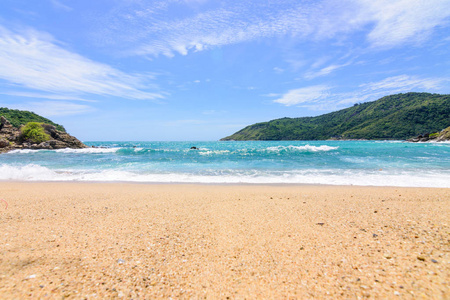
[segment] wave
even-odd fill
[[[121,149],[122,148],[90,148],[76,149],[66,148],[64,149],[49,150],[45,149],[27,149],[13,150],[6,153],[11,154],[26,154],[42,152],[46,152],[65,153],[75,153],[86,154],[107,153],[114,153]]]
[[[37,181],[71,181],[94,182],[130,182],[153,183],[202,183],[231,184],[313,184],[340,185],[381,186],[416,187],[433,187],[450,188],[450,175],[448,171],[441,172],[434,170],[418,172],[413,170],[407,172],[403,171],[345,170],[339,169],[320,170],[316,169],[283,171],[268,171],[248,170],[244,171],[232,170],[226,170],[191,173],[172,172],[160,173],[147,173],[124,170],[97,170],[93,169],[85,170],[65,169],[55,170],[42,166],[31,164],[20,166],[15,166],[3,164],[0,168],[0,180]]]
[[[309,152],[318,152],[325,151],[323,152],[329,151],[336,150],[340,147],[327,146],[327,145],[316,146],[312,146],[308,144],[307,145],[301,146],[295,146],[291,145],[289,146],[279,146],[269,147],[264,150],[266,150],[272,152],[292,151]]]
[[[33,164],[22,166],[12,166],[4,164],[0,166],[0,180],[15,180],[34,181],[38,180],[49,181],[54,181],[58,177],[57,173],[53,171],[48,168]]]
[[[227,154],[231,152],[228,150],[210,150],[204,149],[206,150],[199,149],[199,150],[198,154],[201,155],[209,155],[220,154],[218,155],[223,154]]]
[[[80,153],[87,154],[106,153],[115,153],[121,149],[122,148],[117,148],[113,147],[115,148],[90,148],[76,149],[72,149],[68,148],[64,149],[52,150],[58,153]]]
[[[26,154],[35,153],[40,151],[42,150],[38,150],[26,149],[21,150],[17,149],[19,150],[13,150],[6,153],[4,154]]]

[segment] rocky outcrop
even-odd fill
[[[76,149],[87,148],[81,141],[65,132],[57,130],[55,126],[47,124],[42,124],[45,133],[49,135],[50,139],[41,143],[34,143],[31,141],[22,139],[20,128],[13,127],[5,117],[1,116],[0,119],[0,153],[16,149],[57,149],[72,148]]]
[[[447,128],[437,133],[420,135],[416,137],[407,140],[407,141],[412,142],[443,142],[450,141],[450,127],[447,127]]]

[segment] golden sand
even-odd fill
[[[166,298],[251,299],[366,298],[414,298],[449,299],[450,267],[449,255],[450,189],[317,186],[260,186],[170,185],[79,183],[22,183],[2,182],[0,188],[0,254],[0,299],[44,298],[59,299],[64,297],[80,299],[126,298],[141,299]]]

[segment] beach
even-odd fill
[[[0,181],[0,299],[49,298],[99,299],[120,297],[138,299],[168,298],[253,299],[363,298],[446,299],[450,298],[449,235],[450,205],[450,188],[367,187],[314,185],[236,185],[25,182]]]

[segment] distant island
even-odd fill
[[[358,104],[348,108],[315,117],[284,118],[251,125],[221,140],[226,141],[265,140],[349,140],[353,139],[382,140],[404,140],[432,134],[436,136],[444,129],[450,126],[450,95],[423,93],[412,93],[398,94],[387,96],[375,101]]]
[[[18,149],[53,149],[74,148],[78,149],[88,147],[77,139],[66,132],[64,127],[32,112],[26,111],[7,109],[9,108],[0,108],[0,153]]]

